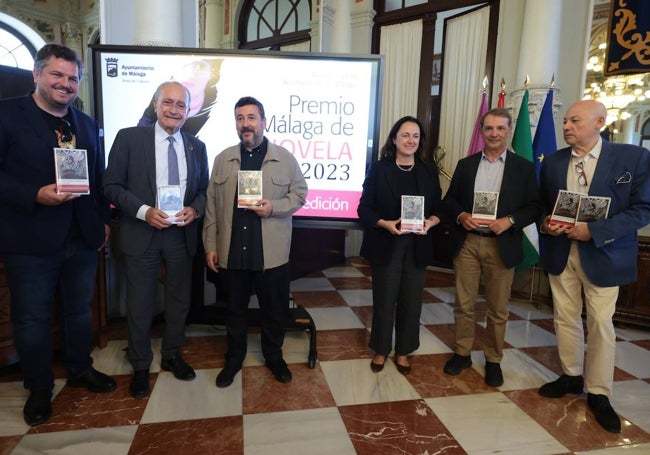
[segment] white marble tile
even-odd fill
[[[612,407],[623,417],[650,434],[650,410],[649,406],[650,400],[650,384],[644,381],[638,380],[630,381],[618,381],[614,383],[611,398]]]
[[[618,338],[625,340],[631,341],[640,340],[645,340],[650,339],[650,332],[646,329],[640,329],[628,327],[615,327],[615,331]]]
[[[340,266],[338,267],[331,267],[324,270],[321,272],[327,277],[363,277],[364,275],[357,268],[350,266]]]
[[[197,377],[192,381],[179,381],[169,372],[161,372],[152,391],[140,423],[149,423],[182,420],[187,420],[238,415],[242,414],[242,376],[241,372],[236,375],[232,385],[223,389],[216,387],[215,380],[221,369],[196,370]]]
[[[434,288],[425,288],[425,290],[432,294],[443,302],[446,302],[452,304],[455,300],[455,287],[436,287]]]
[[[650,378],[650,352],[647,350],[635,344],[627,342],[617,342],[616,344],[615,365],[629,373],[641,379]]]
[[[419,399],[419,395],[403,375],[398,372],[392,362],[387,362],[383,371],[379,373],[371,372],[368,359],[357,359],[355,360],[348,360],[321,362],[320,366],[326,378],[333,396],[338,406],[347,405]]]
[[[134,426],[111,427],[73,431],[66,431],[25,435],[11,455],[57,454],[76,455],[113,455],[128,454],[132,442],[138,427]]]
[[[290,285],[290,289],[292,292],[301,291],[322,291],[335,290],[334,286],[330,282],[327,278],[306,277],[308,278],[300,278],[291,282]]]
[[[508,343],[517,348],[526,347],[553,346],[557,344],[557,341],[555,335],[526,320],[519,321],[508,321],[506,330],[505,339]]]
[[[514,403],[500,393],[485,393],[448,397],[424,399],[429,406],[466,451],[472,455],[491,454],[509,455],[534,454],[538,455],[564,453],[570,452]]]
[[[576,455],[645,455],[650,454],[650,443],[646,443],[644,444],[632,444],[620,446],[606,448],[586,451],[577,451],[573,453]]]
[[[310,340],[308,331],[295,331],[291,330],[286,332],[283,346],[282,348],[284,360],[289,364],[307,363],[309,354],[309,342]]]
[[[313,319],[317,330],[331,330],[340,329],[361,328],[365,328],[363,323],[349,307],[334,307],[332,308],[310,308],[309,312]]]
[[[504,378],[504,384],[497,389],[504,391],[530,389],[532,388],[537,389],[542,385],[557,378],[557,375],[547,368],[530,357],[518,350],[514,349],[505,349],[503,358],[501,364],[502,371]],[[483,351],[474,351],[472,354],[473,367],[483,376],[485,376],[485,359]]]
[[[553,319],[553,309],[549,306],[539,306],[529,302],[513,301],[511,300],[509,304],[509,310],[513,313],[525,319],[531,320],[544,319]]]
[[[126,357],[127,340],[116,340],[108,342],[106,347],[102,348],[95,348],[92,353],[93,361],[93,367],[99,371],[108,375],[121,375],[132,374],[133,371],[131,366]]]
[[[23,413],[23,408],[29,395],[29,391],[23,387],[23,381],[13,382],[0,383],[0,436],[10,436],[26,434],[31,427],[24,422]],[[53,399],[58,394],[65,384],[66,379],[56,379],[53,391]]]
[[[422,306],[422,310],[420,320],[421,324],[451,324],[455,323],[452,305],[445,303],[424,303]]]
[[[321,408],[317,409],[246,415],[243,415],[244,451],[247,455],[262,454],[293,454],[326,455],[333,454],[342,455],[347,454],[354,455],[355,451],[337,408]]]
[[[349,290],[339,290],[338,292],[348,305],[356,307],[359,306],[372,306],[373,304],[372,289],[351,289]]]
[[[426,327],[420,326],[419,332],[420,336],[420,346],[417,350],[412,353],[412,355],[435,354],[445,353],[449,353],[453,352],[450,348],[429,330]]]

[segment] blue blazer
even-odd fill
[[[592,239],[586,242],[578,242],[581,264],[589,280],[597,286],[606,287],[622,285],[635,281],[637,277],[637,251],[638,245],[637,230],[650,223],[650,151],[634,145],[611,143],[603,139],[601,151],[589,190],[589,195],[612,198],[608,218],[587,223]],[[567,175],[572,148],[568,147],[545,156],[541,171],[540,186],[546,214],[551,214],[559,189],[567,189]],[[567,263],[571,240],[564,235],[559,236],[543,235],[542,265],[549,274],[558,275],[563,271]]]
[[[120,211],[120,245],[123,251],[130,254],[143,254],[148,247],[155,229],[142,220],[136,218],[137,211],[144,203],[155,208],[157,192],[154,135],[154,125],[150,126],[125,128],[119,131],[111,148],[103,185],[106,196]],[[187,168],[187,182],[183,205],[193,207],[201,217],[204,213],[209,172],[205,143],[188,133],[182,132]],[[184,229],[188,255],[194,255],[197,249],[198,239],[198,230],[197,223],[193,223]]]
[[[0,254],[27,254],[38,255],[58,253],[62,251],[74,217],[79,228],[83,239],[89,248],[97,249],[104,243],[104,224],[110,224],[110,210],[108,202],[101,196],[101,185],[105,162],[97,122],[77,109],[70,108],[77,148],[87,149],[90,194],[81,196],[69,202],[53,207],[36,204],[36,198],[40,188],[55,182],[55,174],[53,148],[58,147],[55,135],[30,95],[0,101]]]
[[[398,173],[404,172],[399,170],[392,159],[382,159],[371,164],[363,185],[363,191],[357,211],[361,222],[364,228],[364,236],[361,249],[361,256],[376,264],[385,265],[390,261],[394,241],[396,236],[384,229],[376,227],[378,219],[395,220],[401,217],[401,192],[397,185]],[[437,167],[434,163],[422,161],[416,158],[414,169],[418,194],[424,196],[424,217],[427,218],[432,215],[440,216],[441,194]],[[415,258],[417,266],[423,268],[433,263],[433,243],[430,230],[427,235],[414,235],[416,245]]]
[[[523,262],[523,227],[538,221],[542,208],[535,172],[534,164],[508,150],[506,159],[497,207],[497,218],[512,215],[516,220],[515,226],[507,230],[497,237],[498,250],[505,267],[511,268]],[[475,181],[482,153],[477,153],[458,161],[448,190],[444,199],[446,210],[450,218],[451,229],[452,251],[453,257],[457,254],[466,239],[467,231],[455,221],[462,212],[472,213]]]

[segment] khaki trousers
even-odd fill
[[[549,281],[553,298],[554,310],[554,322],[562,368],[565,374],[575,376],[584,374],[587,392],[610,396],[612,390],[615,354],[615,333],[612,319],[620,287],[601,287],[593,285],[586,276],[581,265],[577,241],[573,241],[571,247],[567,264],[561,275],[549,275]],[[582,292],[586,306],[587,322],[587,355],[585,360],[585,347],[582,314],[583,301]]]
[[[454,309],[456,331],[455,352],[460,355],[470,355],[474,341],[476,300],[482,275],[484,283],[487,311],[486,339],[484,349],[486,361],[499,363],[503,356],[503,349],[506,327],[509,313],[508,306],[514,273],[514,268],[506,268],[503,264],[497,246],[496,238],[479,236],[468,232],[465,242],[454,259],[454,265],[456,284],[456,295]]]

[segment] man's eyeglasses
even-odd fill
[[[72,140],[73,136],[71,128],[71,124],[64,118],[60,118],[61,122],[60,123],[58,132],[60,133],[60,138],[62,142],[69,142]]]
[[[578,183],[582,186],[587,186],[588,184],[587,178],[584,169],[584,161],[580,161],[575,164],[575,170],[578,175]]]

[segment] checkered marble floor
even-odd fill
[[[0,368],[0,455],[46,453],[85,454],[365,454],[618,454],[650,454],[650,331],[617,326],[616,372],[612,404],[622,418],[623,428],[618,436],[601,429],[586,405],[586,395],[551,400],[538,396],[537,388],[560,373],[550,308],[512,300],[503,367],[505,382],[499,389],[485,385],[482,346],[485,312],[479,307],[472,367],[452,378],[441,371],[453,344],[453,275],[442,271],[428,271],[420,329],[421,347],[411,356],[412,374],[402,377],[390,360],[378,375],[368,368],[372,353],[367,347],[372,308],[370,269],[362,259],[352,258],[342,264],[291,282],[293,300],[308,309],[318,328],[318,364],[311,370],[306,362],[310,338],[302,331],[288,332],[284,352],[294,376],[291,384],[280,384],[263,365],[257,328],[250,329],[248,354],[242,371],[228,389],[217,389],[214,378],[224,366],[225,336],[222,326],[190,325],[183,356],[197,370],[197,378],[189,383],[175,380],[171,373],[159,371],[160,338],[155,338],[150,397],[136,401],[128,393],[131,370],[124,356],[124,321],[117,321],[107,348],[94,350],[95,368],[115,376],[119,389],[104,395],[65,387],[65,374],[58,365],[52,418],[47,424],[31,429],[22,420],[22,409],[27,393],[22,386],[18,366]]]

